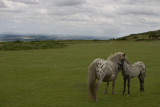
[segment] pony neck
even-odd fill
[[[127,68],[131,66],[131,64],[126,60],[125,59],[122,65],[122,71]]]
[[[120,60],[119,59],[116,55],[115,57],[113,57],[110,59],[108,60],[112,61],[115,67],[115,73],[118,74],[120,70],[118,70],[118,64]]]
[[[131,65],[131,63],[126,59],[123,61],[125,62],[129,65]]]

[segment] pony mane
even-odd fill
[[[112,54],[106,59],[109,60],[115,57],[120,54],[125,54],[121,52],[117,52],[117,53]]]

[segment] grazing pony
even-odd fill
[[[124,81],[124,86],[123,95],[125,94],[126,80],[128,80],[128,96],[130,93],[130,79],[133,78],[138,77],[140,82],[140,92],[143,92],[144,90],[144,80],[146,69],[145,64],[143,62],[139,61],[134,63],[135,64],[130,64],[126,58],[124,61],[123,60],[121,64],[120,62],[118,66],[122,69],[122,74]]]
[[[97,98],[96,92],[97,93],[98,88],[100,85],[102,81],[107,82],[106,88],[104,92],[105,93],[107,93],[107,87],[109,86],[109,82],[112,81],[112,94],[115,94],[114,91],[115,82],[117,75],[119,71],[118,67],[118,63],[121,63],[125,58],[125,54],[121,52],[117,52],[119,53],[115,53],[115,54],[110,56],[107,60],[99,58],[95,59],[90,65],[88,71],[88,94],[90,98],[94,101],[95,101],[99,100]],[[96,83],[96,79],[98,79],[98,83]]]

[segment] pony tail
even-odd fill
[[[95,66],[96,68],[95,63],[93,63],[89,66],[88,73],[88,94],[89,98],[93,99],[92,100],[96,101],[97,97],[96,96],[96,70]]]

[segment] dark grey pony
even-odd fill
[[[112,94],[114,94],[114,89],[115,81],[117,77],[118,71],[119,73],[118,67],[118,63],[121,63],[125,58],[125,54],[121,52],[117,52],[119,53],[116,53],[108,58],[107,60],[99,58],[95,59],[90,65],[88,71],[88,92],[89,96],[93,101],[97,101],[97,95],[96,95],[98,88],[100,85],[102,81],[107,82],[105,93],[107,93],[107,88],[109,84],[110,81],[112,81]],[[98,83],[96,83],[96,79],[98,79]]]
[[[140,82],[140,92],[143,92],[144,90],[144,80],[146,69],[145,64],[143,62],[139,61],[134,63],[135,64],[130,64],[126,58],[123,62],[122,60],[122,63],[119,63],[119,67],[121,67],[122,71],[122,73],[124,81],[124,86],[123,95],[125,94],[126,80],[128,80],[128,96],[130,93],[130,79],[133,78],[138,77]]]

